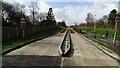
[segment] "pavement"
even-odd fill
[[[104,68],[103,66],[112,66],[116,67],[120,65],[119,64],[117,60],[116,60],[104,53],[95,46],[89,42],[87,41],[81,36],[76,33],[72,33],[71,35],[73,44],[74,46],[74,51],[75,49],[74,54],[72,57],[66,57],[62,60],[63,64],[62,63],[63,68],[65,66],[98,66]]]
[[[100,50],[106,54],[119,61],[120,61],[120,56],[111,50],[97,43],[92,41],[93,40],[90,40],[85,37],[81,35],[82,37],[90,43],[95,46]]]

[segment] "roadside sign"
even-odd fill
[[[25,36],[25,25],[26,21],[24,17],[22,15],[22,18],[20,20],[21,23],[20,24],[22,31],[22,35],[24,39]]]
[[[25,27],[25,25],[26,21],[24,17],[22,16],[20,20],[20,25],[23,30]]]
[[[21,23],[25,23],[26,21],[24,17],[21,18]]]
[[[115,18],[116,23],[117,22],[120,22],[120,15],[117,15]]]

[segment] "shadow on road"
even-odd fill
[[[62,57],[60,56],[46,56],[32,55],[6,55],[8,56],[3,56],[2,59],[3,59],[2,62],[2,68],[60,68],[61,62]]]

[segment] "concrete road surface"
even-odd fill
[[[58,49],[63,38],[65,33],[59,33],[55,35],[35,42],[25,46],[21,48],[11,52],[4,56],[3,57],[3,68],[5,68],[6,65],[8,68],[11,66],[18,66],[16,67],[11,67],[12,68],[16,68],[20,66],[57,66],[61,66],[61,68],[71,68],[69,67],[70,65],[71,67],[72,68],[76,68],[74,67],[71,66],[75,66],[98,66],[100,67],[95,67],[97,68],[105,68],[100,66],[104,66],[117,66],[112,68],[118,68],[119,63],[117,62],[118,61],[105,54],[93,45],[91,44],[79,35],[76,33],[72,33],[71,35],[73,43],[74,49],[74,53],[72,57],[61,57],[58,52]],[[87,68],[88,67],[84,67],[82,68]],[[25,67],[21,67],[19,68],[23,68]],[[39,68],[41,67],[37,67],[35,68]],[[112,67],[108,67],[106,68],[110,68]],[[82,67],[79,67],[77,68],[81,68]],[[32,68],[30,67],[29,67],[27,68]],[[94,68],[94,67],[92,67],[90,68]],[[58,68],[60,67],[56,67]]]
[[[118,66],[118,62],[116,60],[105,54],[93,45],[91,44],[79,35],[76,33],[72,33],[71,35],[73,43],[74,49],[74,53],[72,57],[66,57],[62,59],[62,66]],[[105,67],[100,67],[103,68]]]
[[[58,55],[60,55],[58,51],[58,49],[63,38],[65,33],[59,33],[55,35],[49,37],[35,42],[30,44],[18,49],[11,52],[4,56],[3,57],[3,66],[9,66],[7,67],[14,66],[18,66],[16,67],[23,66],[60,66],[61,64],[61,56]]]
[[[61,33],[57,34],[53,36],[51,36],[49,37],[35,42],[27,45],[23,47],[13,51],[7,54],[8,55],[41,55],[54,56],[59,56],[58,49],[63,37],[64,37],[64,33]]]

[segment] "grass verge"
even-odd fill
[[[80,27],[74,27],[78,29],[79,29],[93,33],[95,33],[99,35],[104,35],[102,34],[106,32],[106,29],[98,28],[97,27],[94,31],[94,28],[90,28]],[[110,29],[108,29],[108,35],[109,33],[108,37],[110,38],[114,35],[115,31]],[[116,40],[120,40],[120,32],[117,32],[116,39]]]
[[[106,43],[105,43],[101,41],[88,36],[84,34],[82,34],[82,35],[91,40],[99,44],[108,48],[119,55],[120,55],[120,51],[118,47],[116,46],[111,46]]]
[[[30,35],[29,35],[24,38],[19,37],[19,38],[10,39],[2,41],[2,51],[4,51],[16,46],[20,45],[21,44],[29,41],[33,39],[39,38],[50,34],[53,34],[63,29],[61,28],[59,28],[59,29],[47,31],[34,34]]]

